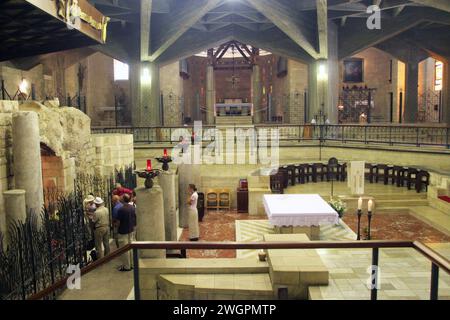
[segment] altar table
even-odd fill
[[[305,233],[309,236],[311,240],[319,240],[320,225],[329,224],[335,224],[339,223],[339,217],[337,212],[324,200],[317,194],[264,194],[263,199],[264,207],[270,223],[275,228],[275,232],[280,233]]]

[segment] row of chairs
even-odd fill
[[[290,164],[279,167],[277,173],[271,175],[270,180],[271,188],[273,193],[283,193],[285,188],[296,185],[297,183],[304,184],[309,182],[328,181],[332,180],[339,181],[345,181],[347,177],[347,163],[339,163],[335,166],[331,166],[323,163],[305,163],[301,164]],[[370,183],[377,183],[381,181],[386,185],[390,183],[399,187],[405,186],[410,190],[413,186],[418,193],[424,189],[427,190],[430,175],[427,171],[415,168],[394,165],[366,163],[365,168],[366,168],[365,177]]]
[[[230,210],[231,206],[231,202],[230,189],[208,189],[206,195],[206,209],[209,210],[213,209],[216,210],[223,209]]]

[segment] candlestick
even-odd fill
[[[166,147],[164,150],[164,157],[167,157],[168,156]]]
[[[360,223],[362,214],[362,210],[360,209],[358,209],[357,214],[358,219],[357,228],[357,240],[360,240]]]
[[[371,240],[371,223],[372,215],[372,211],[369,210],[368,213],[368,238],[366,239]]]
[[[362,205],[363,201],[362,197],[359,197],[358,201],[358,205],[357,209],[360,210],[362,210]]]
[[[148,159],[147,162],[146,170],[149,171],[153,170],[152,169],[152,164],[150,159]]]
[[[373,206],[373,201],[370,199],[368,202],[368,211],[371,212],[372,212]]]

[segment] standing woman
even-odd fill
[[[197,205],[198,195],[196,186],[193,184],[189,184],[188,190],[190,195],[191,195],[188,201],[189,208],[188,209],[188,213],[189,213],[188,217],[189,237],[190,241],[198,241],[199,239],[199,231],[198,216]]]

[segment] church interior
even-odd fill
[[[0,7],[0,300],[450,300],[450,0],[3,0]]]

